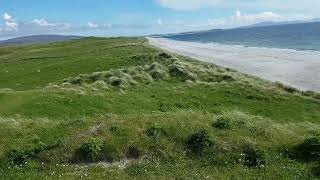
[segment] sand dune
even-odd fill
[[[148,38],[151,44],[174,53],[194,58],[199,60],[216,64],[222,66],[232,68],[245,73],[273,81],[278,81],[295,87],[300,89],[307,90],[320,91],[320,52],[312,51],[301,51],[281,49],[261,48],[235,46],[207,43],[183,42],[160,38]]]

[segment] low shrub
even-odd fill
[[[265,156],[265,152],[259,149],[256,149],[250,146],[246,146],[243,151],[244,159],[244,165],[248,166],[249,167],[261,167],[265,165],[266,163]]]
[[[82,145],[78,150],[76,154],[77,156],[77,160],[81,161],[82,162],[93,162],[100,161],[101,159],[101,155],[103,151],[103,149],[105,145],[103,141],[93,138],[92,137],[89,141],[83,144]]]
[[[283,89],[286,91],[290,93],[295,93],[300,91],[295,88],[289,86],[285,86]]]
[[[91,163],[103,161],[109,162],[113,162],[114,160],[118,160],[120,157],[118,150],[114,146],[110,145],[108,145],[103,141],[95,138],[91,138],[86,142],[81,145],[81,147],[76,150],[74,156],[72,160],[73,163]]]
[[[317,165],[312,168],[311,173],[316,177],[320,177],[320,162],[318,162]]]
[[[61,145],[62,141],[60,140],[58,140],[58,141],[52,144],[49,144],[49,145],[42,142],[40,142],[34,147],[30,149],[16,149],[9,152],[9,157],[13,163],[17,165],[22,164],[32,159],[37,158],[38,155],[42,152],[50,150],[55,148]]]
[[[297,145],[290,149],[288,149],[287,148],[286,153],[290,158],[298,160],[305,162],[315,161],[319,161],[320,159],[320,141],[318,137],[312,137],[304,140],[302,143]]]
[[[311,97],[315,95],[315,92],[311,91],[302,91],[302,95],[304,96]]]
[[[212,123],[212,127],[219,129],[229,129],[233,126],[232,125],[230,118],[227,117],[222,115],[223,116],[218,116],[216,119],[216,121]]]
[[[26,162],[35,157],[35,153],[31,150],[24,150],[18,149],[16,150],[12,150],[9,154],[10,158],[14,164],[19,165],[17,164],[22,164]]]
[[[205,130],[201,130],[195,133],[190,135],[187,140],[186,144],[189,151],[195,154],[201,155],[202,154],[210,147],[213,145],[213,141],[211,140],[209,135],[207,131]]]
[[[154,124],[154,125],[147,129],[145,132],[148,137],[153,137],[153,138],[157,137],[162,134],[166,134],[165,130],[159,125],[158,124]]]
[[[159,54],[159,57],[163,58],[168,59],[172,57],[170,54],[163,52]]]
[[[289,93],[296,93],[301,92],[299,90],[293,87],[285,85],[279,82],[274,83],[276,84],[276,86],[280,88]]]
[[[121,78],[112,76],[112,78],[111,76],[108,80],[112,86],[117,87],[119,87],[124,84],[123,80]]]
[[[137,159],[141,157],[142,155],[142,151],[136,146],[133,145],[129,146],[127,153],[127,157],[130,158]]]
[[[223,75],[222,77],[223,81],[234,81],[235,80],[232,76],[228,75]]]

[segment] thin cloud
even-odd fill
[[[17,31],[18,29],[19,24],[18,26],[18,24],[12,16],[7,13],[6,12],[3,16],[3,21],[4,19],[5,26],[4,30],[9,31]]]
[[[89,28],[98,28],[100,26],[96,23],[92,22],[88,22],[87,24]]]
[[[58,25],[54,23],[50,23],[45,19],[35,19],[31,22],[33,23],[40,26],[56,26]]]
[[[273,12],[265,12],[254,14],[244,14],[239,11],[236,11],[235,15],[232,16],[228,18],[212,19],[208,19],[208,25],[212,27],[223,28],[229,28],[241,26],[249,25],[261,22],[270,21],[274,21],[276,22],[290,20],[291,18],[277,14]]]
[[[56,23],[50,22],[43,18],[38,18],[33,20],[29,22],[19,22],[15,20],[15,18],[8,13],[4,13],[3,15],[4,27],[0,28],[0,38],[21,36],[37,34],[44,34],[53,33],[57,34],[67,32],[71,29],[71,24],[67,23]]]

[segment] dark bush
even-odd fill
[[[92,138],[87,142],[85,143],[77,150],[76,155],[76,161],[85,162],[93,162],[100,161],[102,155],[103,149],[105,145],[103,141],[93,138]]]
[[[159,125],[158,124],[154,124],[154,125],[147,129],[145,132],[148,137],[157,137],[162,134],[166,134],[165,130]]]
[[[302,91],[302,95],[304,96],[311,97],[315,95],[315,92],[311,91]]]
[[[306,162],[317,161],[319,161],[320,159],[320,142],[319,138],[315,137],[305,139],[301,144],[299,144],[292,148],[287,150],[286,151],[290,158]]]
[[[284,90],[290,93],[295,93],[300,91],[295,88],[287,86],[286,87],[285,85]]]
[[[30,160],[31,159],[35,158],[42,152],[53,149],[61,145],[62,141],[60,140],[58,140],[58,141],[54,143],[49,145],[42,142],[40,142],[34,147],[30,149],[24,150],[26,149],[16,149],[9,152],[9,156],[13,163],[16,164],[22,164]]]
[[[136,146],[130,145],[132,146],[129,146],[127,153],[127,157],[130,158],[139,159],[137,158],[141,157],[142,153],[140,149]]]
[[[234,81],[234,78],[232,76],[228,75],[223,75],[222,78],[224,81]]]
[[[116,78],[112,80],[110,84],[113,86],[117,87],[121,85],[122,83],[121,79],[117,78]]]
[[[248,166],[249,167],[260,167],[265,165],[266,164],[265,155],[264,151],[258,149],[252,148],[254,147],[246,146],[243,152],[244,156],[244,165]]]
[[[69,83],[76,85],[79,85],[83,83],[83,78],[79,77],[73,77],[75,78],[71,78],[69,81]]]
[[[274,83],[276,84],[276,86],[280,88],[289,93],[296,93],[301,92],[299,90],[293,87],[285,85],[279,82]]]
[[[211,140],[209,135],[207,131],[205,130],[200,130],[200,131],[193,134],[189,136],[186,143],[188,150],[195,154],[202,154],[207,149],[213,145],[213,141]]]
[[[159,57],[163,58],[168,59],[172,57],[170,54],[163,52],[159,54]]]
[[[231,120],[228,118],[224,116],[219,116],[216,121],[212,124],[212,127],[219,129],[230,129],[232,125],[231,124]]]
[[[22,164],[26,162],[35,157],[35,155],[33,151],[31,150],[12,150],[9,154],[10,158],[14,164],[19,165],[17,164]]]
[[[318,162],[318,164],[312,168],[312,171],[311,171],[314,176],[319,177],[320,177],[320,162]]]

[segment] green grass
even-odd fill
[[[303,96],[297,91],[289,94],[278,85],[219,67],[202,63],[183,57],[168,57],[158,56],[161,51],[148,45],[144,39],[136,38],[85,38],[80,40],[42,45],[8,47],[0,48],[0,88],[10,88],[14,90],[0,90],[0,177],[6,179],[54,179],[60,176],[65,179],[87,178],[92,179],[171,179],[175,178],[182,179],[309,179],[318,178],[313,169],[319,168],[317,161],[305,162],[288,157],[285,152],[300,144],[308,137],[318,137],[320,130],[320,101],[314,98]],[[146,76],[149,72],[154,78],[153,82],[136,82],[132,84],[125,81],[123,86],[115,86],[107,79],[101,78],[107,88],[103,89],[96,88],[94,82],[85,79],[84,75],[78,78],[86,83],[63,85],[64,79],[82,74],[91,74],[95,72],[109,71],[113,77],[124,81],[123,75],[130,79],[132,75],[122,73],[130,71]],[[201,130],[206,130],[212,145],[207,147],[202,154],[193,154],[188,147],[188,137]],[[265,164],[259,167],[248,167],[243,154],[248,147],[264,152]],[[88,147],[94,155],[94,160],[103,162],[81,162],[81,147]],[[230,126],[224,129],[215,128],[213,124],[218,119],[227,120]],[[127,160],[133,150],[139,152],[139,158]],[[22,163],[12,163],[17,157],[24,158]],[[127,164],[119,167],[119,163],[125,160]],[[148,65],[157,62],[155,68]]]
[[[146,48],[140,45],[146,40],[135,38],[137,39],[119,38],[110,39],[96,38],[83,38],[85,39],[61,43],[55,43],[47,45],[40,45],[26,46],[7,48],[0,48],[0,77],[0,88],[10,88],[18,90],[26,90],[44,86],[50,83],[72,76],[76,76],[79,74],[88,73],[111,69],[112,68],[119,68],[123,66],[137,65],[143,61],[133,61],[131,57],[135,55],[150,53],[154,53],[156,51],[150,48]]]

